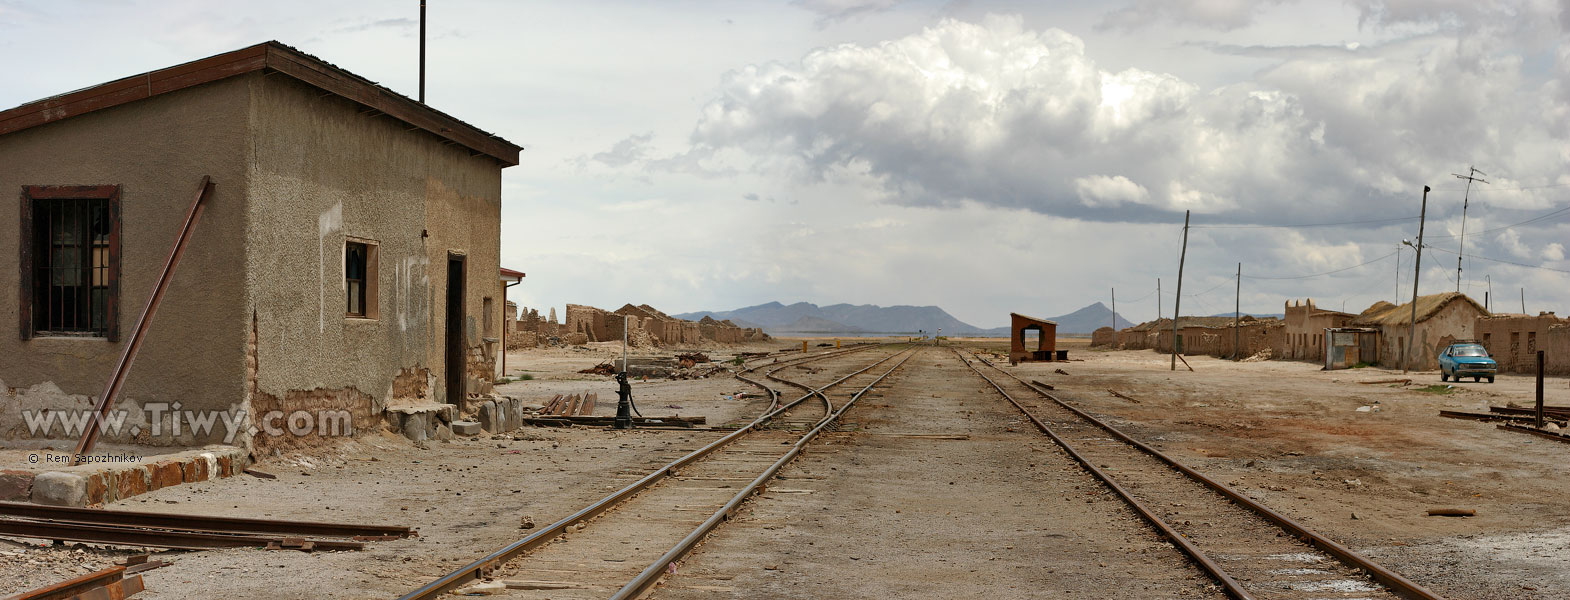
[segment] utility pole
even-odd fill
[[[1234,333],[1234,348],[1233,361],[1239,360],[1241,350],[1240,345],[1240,299],[1241,277],[1241,263],[1238,263],[1235,302]]]
[[[1396,264],[1396,275],[1395,280],[1396,288],[1396,292],[1393,298],[1397,300],[1400,298],[1400,269],[1401,249],[1401,245],[1397,243]]]
[[[1406,357],[1403,361],[1403,374],[1407,373],[1412,361],[1414,344],[1417,301],[1418,295],[1420,275],[1421,251],[1423,247],[1424,230],[1426,223],[1426,196],[1431,189],[1426,184],[1423,189],[1422,203],[1420,213],[1420,228],[1417,243],[1415,247],[1416,253],[1414,264],[1414,285],[1411,314],[1411,318],[1405,351]]]
[[[1115,287],[1111,288],[1112,316],[1112,327],[1115,333],[1117,329],[1117,318],[1115,296]]]
[[[1174,304],[1174,314],[1172,352],[1170,370],[1175,371],[1179,341],[1178,332],[1183,268],[1186,261],[1186,244],[1188,235],[1191,211],[1185,210],[1182,249],[1180,253],[1180,264],[1178,278],[1177,291]]]
[[[1526,314],[1526,310],[1524,302],[1524,286],[1521,289],[1521,310],[1522,314]]]
[[[1459,174],[1452,174],[1458,178],[1467,180],[1466,191],[1464,195],[1463,210],[1463,219],[1461,225],[1461,233],[1459,237],[1460,249],[1458,250],[1457,267],[1457,292],[1461,292],[1462,264],[1464,245],[1465,227],[1467,207],[1469,203],[1469,192],[1471,184],[1475,181],[1485,183],[1489,183],[1485,180],[1474,176],[1486,174],[1469,165],[1469,174],[1464,176]]]
[[[1157,320],[1159,321],[1162,313],[1161,308],[1162,304],[1161,291],[1161,282],[1160,278],[1157,278],[1157,293],[1156,295],[1157,299],[1158,311]]]
[[[1485,279],[1487,282],[1488,287],[1485,293],[1485,310],[1491,312],[1491,274],[1489,275],[1485,275]]]
[[[418,95],[420,103],[425,103],[425,64],[426,42],[426,0],[420,0],[419,49],[419,58]]]

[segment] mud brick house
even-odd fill
[[[1479,318],[1490,314],[1481,304],[1461,293],[1449,292],[1418,297],[1416,301],[1416,326],[1412,360],[1405,363],[1411,368],[1425,370],[1438,369],[1437,355],[1447,346],[1457,340],[1475,338],[1475,325]],[[1401,368],[1406,354],[1406,342],[1411,330],[1413,307],[1410,303],[1397,306],[1382,301],[1374,304],[1349,322],[1349,326],[1379,328],[1378,359],[1382,367]]]
[[[1536,316],[1517,314],[1497,314],[1479,317],[1474,324],[1474,334],[1495,359],[1500,372],[1536,374],[1536,351],[1545,351],[1544,371],[1548,375],[1570,375],[1570,319],[1560,318],[1553,312],[1543,312]]]
[[[269,411],[336,409],[352,412],[355,430],[372,431],[389,403],[465,403],[466,393],[487,392],[493,379],[505,299],[498,275],[502,168],[517,165],[520,147],[293,48],[270,42],[123,79],[0,111],[0,224],[0,256],[11,262],[0,274],[0,437],[29,437],[17,418],[24,408],[89,408],[115,366],[205,176],[213,182],[187,247],[146,335],[116,407],[128,409],[127,428],[104,433],[103,441],[185,446],[222,441],[222,426],[203,434],[148,436],[148,403],[181,403],[184,410],[241,412],[254,424]],[[233,443],[283,444],[243,435]],[[130,437],[131,424],[144,424],[140,437]]]
[[[1343,327],[1357,316],[1349,313],[1321,309],[1315,306],[1311,298],[1304,301],[1287,301],[1284,306],[1285,344],[1275,353],[1276,357],[1321,362],[1325,360],[1326,329]]]

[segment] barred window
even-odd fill
[[[24,339],[35,336],[66,336],[116,338],[119,270],[119,186],[24,186],[22,206],[22,335]]]

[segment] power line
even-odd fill
[[[1506,260],[1471,254],[1463,254],[1467,257],[1528,268],[1539,269],[1561,273],[1570,274],[1570,270],[1560,269],[1539,265],[1533,265]],[[1429,249],[1452,254],[1458,254],[1458,253],[1438,248],[1429,247]]]
[[[1566,207],[1554,211],[1519,223],[1466,234],[1464,236],[1469,237],[1505,230],[1543,220],[1565,212],[1570,211],[1570,207]],[[1454,235],[1448,235],[1444,236],[1427,236],[1432,239],[1452,239],[1463,236]]]
[[[1245,224],[1235,225],[1192,225],[1192,229],[1237,229],[1260,228],[1302,228],[1381,223],[1390,223],[1417,220],[1417,216],[1399,218],[1323,223],[1283,225]]]
[[[1281,277],[1257,276],[1247,275],[1243,277],[1249,279],[1268,280],[1292,280],[1312,278],[1341,272],[1357,268],[1381,261],[1396,255],[1396,251],[1383,256],[1355,265],[1330,271],[1308,275]]]

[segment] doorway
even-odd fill
[[[465,301],[465,263],[463,255],[450,254],[447,267],[446,321],[445,336],[445,363],[446,397],[448,403],[457,405],[462,409],[466,393],[465,345],[464,341]]]

